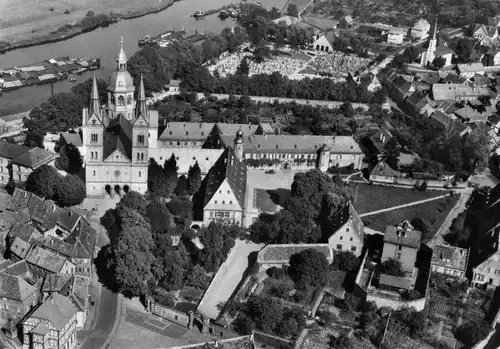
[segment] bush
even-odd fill
[[[69,8],[68,10],[67,8],[64,12],[64,14],[70,14]]]
[[[247,316],[242,314],[234,321],[233,325],[236,331],[240,333],[240,334],[247,335],[251,334],[254,328],[254,323],[251,318]]]
[[[175,306],[175,297],[171,294],[161,288],[155,288],[151,293],[152,298],[157,302],[162,305],[167,307],[174,308]]]
[[[286,269],[284,268],[272,267],[268,269],[267,269],[266,273],[272,278],[281,279],[286,275],[287,275]]]
[[[293,255],[290,257],[290,265],[288,271],[297,288],[305,289],[309,286],[315,287],[318,286],[324,286],[327,282],[329,267],[328,262],[323,254],[313,249],[309,249]]]

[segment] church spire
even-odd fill
[[[135,116],[137,120],[141,115],[145,120],[147,120],[147,110],[148,110],[145,91],[143,79],[143,76],[141,75],[138,97],[136,104]]]
[[[125,52],[123,48],[123,36],[122,34],[120,41],[120,50],[118,55],[116,59],[117,65],[117,70],[126,70],[127,68],[126,66],[127,62],[127,58]]]
[[[431,39],[435,41],[437,40],[438,22],[438,18],[436,15],[435,26],[433,35],[433,39]]]
[[[94,114],[96,114],[99,118],[100,116],[100,102],[96,78],[94,74],[92,85],[90,100],[89,115],[90,116]]]

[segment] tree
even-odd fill
[[[122,230],[118,237],[116,245],[112,246],[112,250],[111,257],[108,262],[108,266],[112,270],[116,280],[117,285],[120,291],[128,295],[137,296],[146,294],[148,287],[147,285],[152,276],[151,272],[151,268],[154,263],[154,258],[151,251],[153,245],[153,241],[147,224],[142,220],[136,220],[137,224],[129,220],[127,224],[122,224]],[[126,207],[122,210],[122,215],[132,210]],[[128,214],[133,216],[133,212],[129,212]]]
[[[147,208],[149,203],[147,199],[141,194],[135,191],[132,191],[124,195],[120,201],[121,204],[135,211],[141,215],[143,217],[145,217],[147,213]]]
[[[31,148],[38,147],[42,149],[44,149],[43,140],[44,142],[44,133],[40,133],[40,132],[35,130],[29,129],[27,133],[25,141],[24,140],[24,145],[29,147]]]
[[[47,165],[43,165],[30,173],[26,181],[26,190],[38,196],[45,199],[53,199],[55,195],[56,186],[60,180],[60,175],[54,167]]]
[[[158,200],[152,200],[147,207],[147,216],[151,224],[153,236],[154,241],[158,235],[170,234],[170,228],[171,220],[170,213],[164,204]],[[154,242],[158,243],[157,241]]]
[[[463,166],[465,170],[472,174],[476,171],[483,171],[488,163],[489,153],[489,143],[488,139],[486,135],[476,131],[475,131],[465,136],[465,140],[462,152],[462,157],[464,162]]]
[[[60,156],[56,160],[56,167],[71,174],[77,174],[81,171],[83,164],[83,158],[79,151],[77,147],[72,144],[67,144],[60,148]]]
[[[445,66],[445,62],[446,64],[446,59],[444,57],[440,56],[437,57],[436,56],[432,62],[433,67],[438,70]]]
[[[5,188],[7,192],[11,195],[12,195],[15,190],[16,186],[16,185],[15,181],[11,178],[9,178],[9,180]]]
[[[402,265],[400,261],[392,258],[389,259],[379,264],[380,268],[380,272],[383,274],[389,275],[396,276],[400,277],[405,275],[404,271],[402,269]]]
[[[196,163],[192,166],[190,166],[188,173],[187,184],[187,188],[189,195],[194,195],[199,189],[201,185],[202,180],[201,179],[201,171],[199,167],[197,160]]]
[[[397,140],[395,136],[389,139],[389,140],[384,146],[384,150],[382,154],[381,155],[381,160],[386,162],[390,167],[394,169],[398,169],[400,152],[399,149],[399,145]]]
[[[334,259],[333,263],[333,267],[339,270],[345,271],[348,272],[353,272],[357,271],[358,267],[359,267],[360,263],[359,259],[351,252],[349,251],[341,251],[343,252],[336,253]]]
[[[247,335],[251,334],[253,330],[255,325],[251,318],[248,316],[242,313],[240,313],[240,314],[233,324],[236,331],[240,333],[240,334]]]
[[[60,154],[58,158],[55,159],[55,163],[54,165],[57,169],[68,172],[69,164],[69,159],[65,151],[63,146],[60,150]]]
[[[266,297],[251,295],[247,302],[247,309],[246,313],[250,316],[257,327],[265,331],[271,331],[277,328],[281,322],[283,317],[283,306],[275,299]]]
[[[299,332],[298,330],[298,326],[297,322],[294,318],[290,317],[282,322],[281,323],[278,330],[279,334],[286,337],[290,337],[295,335]]]
[[[248,76],[250,70],[248,60],[249,59],[245,56],[241,61],[240,64],[237,69],[236,74],[240,75],[244,75]]]
[[[197,265],[195,265],[189,273],[186,280],[186,285],[189,286],[204,290],[207,286],[208,282],[206,272],[201,266]]]
[[[287,8],[286,13],[288,15],[294,17],[298,17],[298,9],[296,4],[290,3]]]
[[[308,249],[291,256],[290,261],[290,265],[288,271],[297,288],[304,289],[308,287],[326,286],[329,267],[325,255],[313,249]]]
[[[149,162],[148,171],[148,191],[154,196],[165,197],[169,197],[173,191],[172,184],[168,181],[167,176],[165,172],[163,167],[158,164],[152,157]]]
[[[71,92],[77,96],[80,100],[83,105],[88,105],[90,101],[91,93],[93,82],[93,78],[89,78],[84,82],[76,85],[71,88]],[[107,100],[107,92],[108,82],[98,77],[96,80],[99,96],[99,100],[101,105],[106,104]]]
[[[188,194],[187,189],[187,179],[185,175],[181,175],[178,180],[176,188],[175,187],[174,193],[178,196],[184,196]]]
[[[178,179],[178,175],[177,170],[178,168],[176,160],[175,154],[172,153],[171,157],[165,161],[164,166],[164,170],[166,183],[168,191],[167,192],[169,197],[172,194],[175,189],[177,185]]]
[[[80,204],[86,197],[86,187],[84,182],[80,178],[75,175],[68,174],[59,180],[58,179],[55,189],[55,197],[58,205],[63,207],[70,206],[74,206]]]

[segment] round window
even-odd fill
[[[118,170],[115,171],[115,176],[119,176],[120,175],[120,171]]]

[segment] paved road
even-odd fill
[[[95,329],[88,331],[89,335],[83,342],[80,349],[99,349],[104,345],[110,336],[117,319],[118,301],[119,300],[118,295],[103,287],[101,294],[100,307]]]

